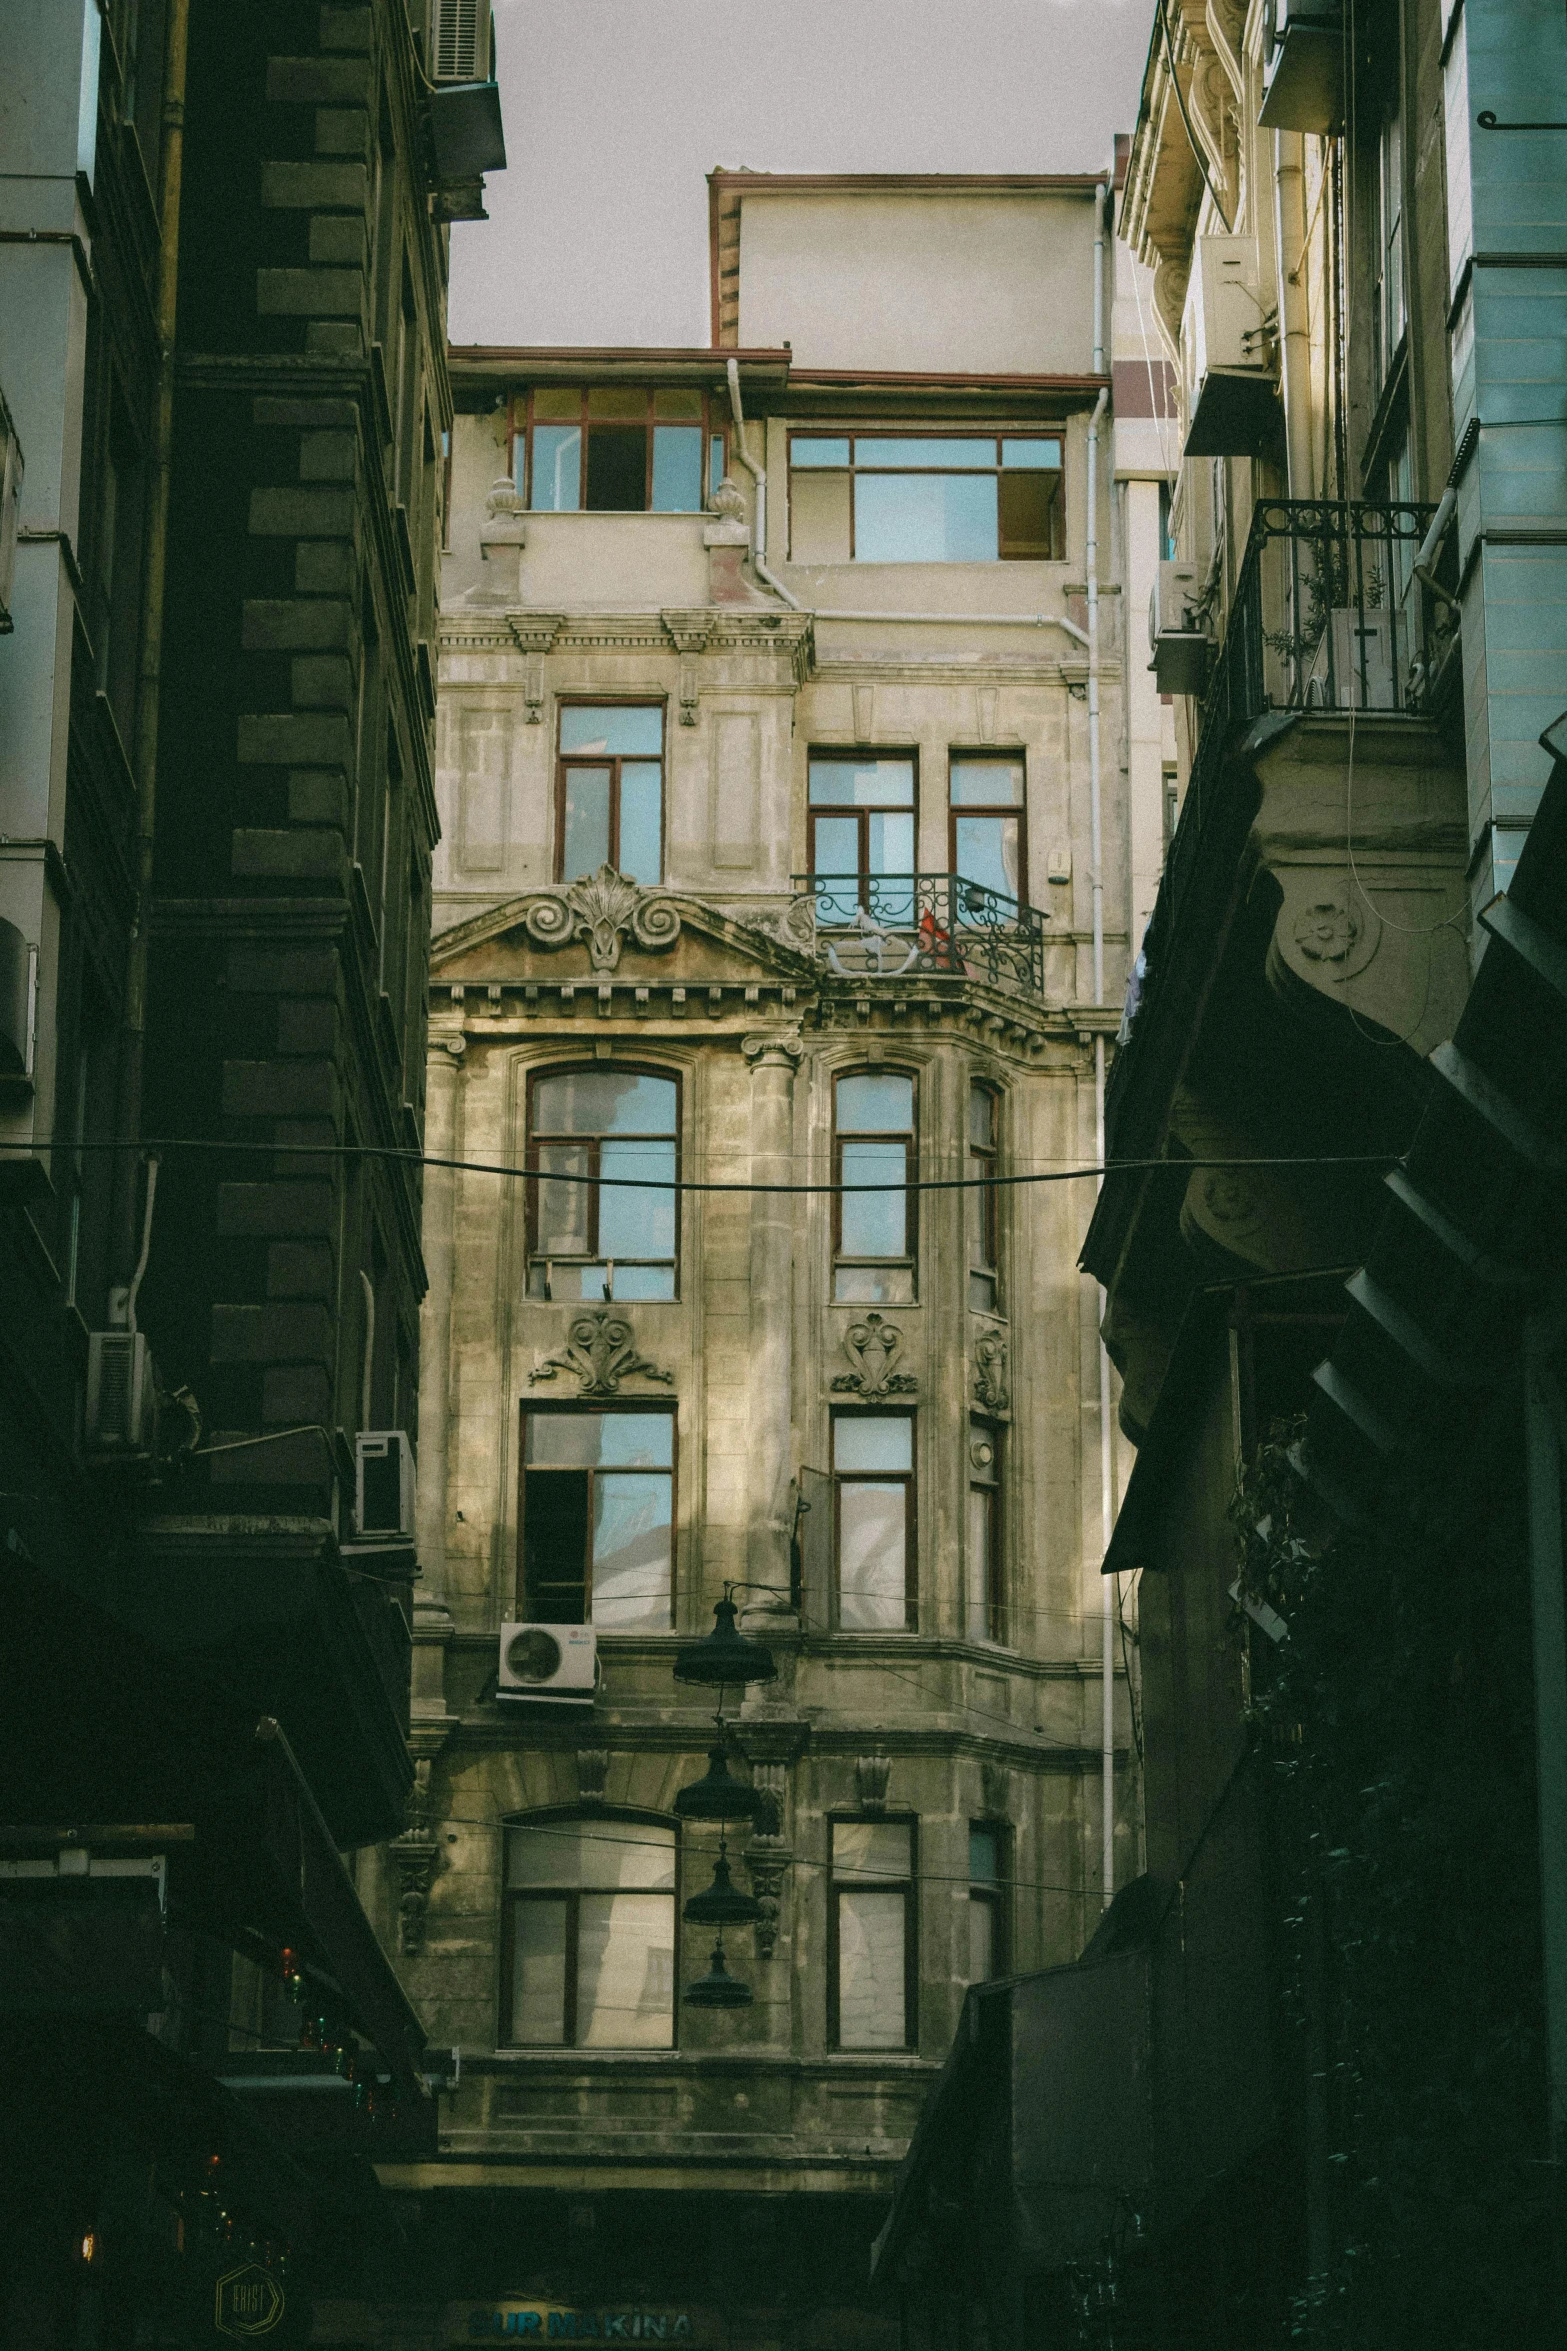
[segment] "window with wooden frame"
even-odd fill
[[[541,512],[700,512],[724,476],[727,460],[727,427],[719,400],[698,387],[601,385],[588,387],[540,386],[514,400],[512,416],[514,476],[530,510]]]
[[[499,2042],[503,2047],[672,2048],[675,2040],[677,1831],[657,1818],[596,1813],[586,1819],[556,1816],[511,1825],[506,1830]]]
[[[915,1823],[911,1820],[830,1820],[828,2033],[830,2047],[845,2050],[909,2049],[917,2046],[917,1973],[915,1895]]]
[[[588,1066],[531,1073],[528,1083],[526,1161],[530,1176],[526,1205],[527,1295],[557,1302],[662,1302],[675,1298],[678,1263],[678,1195],[671,1187],[679,1180],[679,1079],[643,1068],[595,1062]]]
[[[543,1408],[522,1405],[518,1605],[522,1621],[549,1624],[592,1624],[603,1630],[665,1630],[672,1623],[675,1504],[675,1422],[673,1410]]]
[[[965,1627],[968,1639],[1001,1643],[1005,1638],[1005,1605],[1002,1548],[1001,1432],[993,1423],[972,1418],[969,1429],[969,1473],[965,1573],[966,1598]]]
[[[555,879],[565,881],[590,876],[606,864],[632,881],[650,887],[662,879],[664,705],[567,702],[559,708],[555,840]]]
[[[994,1823],[969,1824],[968,1983],[975,1984],[996,1980],[1008,1972],[1010,1960],[1006,1891],[1007,1829]]]
[[[949,871],[967,882],[1012,901],[1022,902],[1027,893],[1026,826],[1024,763],[1021,756],[981,756],[953,754],[949,768]],[[958,920],[963,919],[962,897],[959,893]]]
[[[917,1196],[910,1188],[916,1174],[917,1137],[914,1077],[895,1071],[865,1071],[841,1076],[834,1086],[833,1300],[842,1303],[913,1303],[915,1295]]]
[[[1059,560],[1064,552],[1062,476],[1063,441],[1059,433],[829,433],[810,431],[790,434],[790,560],[797,563]]]
[[[840,927],[854,923],[862,911],[891,924],[910,922],[916,861],[916,761],[912,755],[812,752],[808,767],[809,858],[814,881],[818,926]]]
[[[832,1415],[834,1558],[834,1616],[837,1629],[846,1631],[917,1630],[917,1593],[913,1415],[843,1410]]]
[[[967,1238],[968,1304],[971,1310],[994,1312],[1000,1310],[999,1262],[1000,1198],[994,1182],[998,1167],[999,1099],[995,1088],[975,1080],[969,1085],[967,1178],[969,1186],[963,1197]]]

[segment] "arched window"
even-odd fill
[[[915,1087],[912,1076],[894,1071],[867,1071],[839,1077],[835,1089],[834,1182],[846,1188],[834,1194],[834,1297],[838,1302],[910,1304],[915,1299],[915,1202],[910,1190],[916,1148]]]
[[[528,1185],[528,1295],[565,1302],[670,1300],[675,1297],[677,1265],[677,1196],[672,1189],[619,1189],[614,1179],[661,1186],[677,1176],[679,1088],[677,1079],[640,1069],[599,1064],[535,1075],[529,1083],[527,1164],[541,1179]]]
[[[506,1833],[500,2036],[503,2046],[656,2048],[674,2045],[677,1839],[675,1827],[655,1820],[598,1813],[585,1818],[551,1817],[511,1825]]]

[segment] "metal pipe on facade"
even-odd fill
[[[1085,555],[1087,597],[1089,778],[1090,790],[1093,1002],[1099,1007],[1104,997],[1103,845],[1098,650],[1098,460],[1100,428],[1108,403],[1108,391],[1102,386],[1088,425],[1086,478],[1087,512]],[[1114,1892],[1114,1668],[1115,1646],[1114,1595],[1112,1583],[1101,1577],[1101,1643],[1102,1895],[1107,1907]],[[1103,1288],[1096,1287],[1102,1556],[1108,1552],[1113,1527],[1114,1505],[1109,1363],[1101,1332],[1106,1305]],[[1096,187],[1093,296],[1094,374],[1104,375],[1104,280],[1106,183]],[[1102,1169],[1105,1145],[1105,1043],[1102,1031],[1094,1037],[1095,1161]]]
[[[134,1244],[136,1162],[130,1151],[140,1130],[156,802],[156,780],[174,413],[179,241],[190,0],[169,0],[162,101],[159,197],[159,261],[156,324],[158,347],[158,392],[143,580],[143,626],[134,745],[134,770],[138,803],[135,902],[127,951],[118,1119],[121,1139],[129,1146],[120,1166],[114,1248],[122,1263],[129,1261]]]
[[[1295,500],[1315,495],[1312,458],[1309,326],[1303,270],[1305,243],[1305,210],[1302,136],[1299,132],[1273,131],[1275,252],[1278,276],[1281,365],[1285,419],[1288,495]]]

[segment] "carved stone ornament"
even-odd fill
[[[1360,934],[1360,926],[1353,911],[1341,896],[1316,900],[1299,913],[1294,928],[1294,940],[1299,951],[1308,961],[1321,963],[1343,963],[1351,956]]]
[[[834,1377],[829,1385],[834,1393],[853,1393],[868,1401],[899,1394],[908,1395],[917,1392],[917,1378],[912,1374],[894,1369],[904,1343],[902,1330],[873,1310],[861,1320],[848,1325],[841,1344],[854,1369]]]
[[[752,927],[778,940],[780,944],[806,956],[815,957],[818,952],[814,899],[807,894],[793,899],[783,911],[754,918]]]
[[[756,1834],[749,1840],[744,1857],[752,1894],[761,1907],[762,1917],[755,1924],[755,1947],[759,1959],[768,1960],[774,1955],[780,1924],[783,1882],[791,1857],[789,1849],[777,1835]]]
[[[605,974],[616,970],[627,933],[645,951],[671,948],[681,933],[681,916],[674,901],[662,893],[648,892],[604,863],[592,877],[582,877],[557,890],[534,897],[521,909],[521,919],[530,937],[542,947],[561,947],[580,937],[586,940],[593,971]]]
[[[861,1809],[868,1814],[879,1814],[885,1810],[890,1772],[890,1757],[881,1753],[858,1756],[855,1766],[857,1800]]]
[[[584,1310],[571,1318],[563,1351],[542,1357],[529,1374],[530,1381],[552,1380],[562,1371],[575,1375],[583,1398],[616,1395],[622,1379],[635,1374],[670,1385],[674,1374],[658,1367],[638,1351],[630,1321],[614,1308]]]
[[[976,1341],[973,1378],[975,1400],[990,1411],[1006,1411],[1010,1403],[1006,1340],[999,1331],[985,1330]]]
[[[608,1751],[603,1749],[578,1749],[575,1756],[579,1803],[586,1807],[599,1807],[604,1803],[609,1756]]]
[[[749,1032],[741,1038],[741,1053],[753,1066],[769,1064],[796,1067],[803,1056],[804,1048],[800,1026],[796,1025],[782,1030]]]
[[[726,473],[708,498],[708,507],[711,512],[730,520],[744,520],[746,516],[746,500],[743,492],[733,478]]]
[[[1010,1768],[999,1760],[986,1758],[981,1762],[981,1780],[984,1806],[986,1814],[1005,1819],[1010,1811],[1012,1787],[1012,1774]]]
[[[406,1830],[388,1848],[395,1866],[398,1889],[398,1941],[401,1954],[414,1958],[424,1951],[428,1902],[440,1843],[432,1828],[431,1758],[421,1757],[415,1759],[415,1783],[409,1793]]]

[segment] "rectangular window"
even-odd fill
[[[836,1551],[835,1602],[839,1630],[915,1630],[917,1619],[914,1535],[913,1416],[836,1412],[832,1429]]]
[[[510,1828],[506,1835],[506,1912],[503,1948],[501,2041],[510,2046],[641,2048],[671,2047],[674,2039],[676,1843],[675,1830],[657,1823],[598,1815],[588,1822],[557,1821]]]
[[[846,2050],[904,2049],[915,2046],[914,1826],[910,1821],[831,1821],[831,1847],[829,1985],[829,2029],[832,2046]]]
[[[667,1629],[672,1621],[675,1421],[671,1411],[529,1409],[523,1406],[519,1604],[523,1621],[552,1624],[591,1623],[604,1630]]]
[[[661,705],[565,703],[560,707],[556,826],[556,879],[563,881],[590,876],[606,864],[629,879],[650,887],[662,878],[663,803],[662,798],[664,713]]]
[[[969,1423],[969,1492],[966,1550],[966,1632],[971,1640],[999,1642],[1006,1638],[1001,1546],[1001,1442],[998,1428],[977,1418]]]
[[[605,385],[589,387],[540,387],[514,402],[512,421],[515,479],[532,512],[700,512],[726,470],[727,434],[719,403],[699,388]]]
[[[1063,552],[1062,441],[1058,435],[921,434],[911,433],[837,434],[796,432],[790,440],[790,560],[797,563],[889,562],[908,563],[1010,560],[1059,560]]]
[[[999,1196],[991,1182],[997,1171],[998,1099],[992,1087],[975,1081],[969,1091],[967,1178],[972,1187],[984,1182],[985,1189],[973,1188],[965,1192],[965,1214],[968,1242],[968,1304],[972,1310],[993,1312],[999,1309]]]
[[[1405,305],[1402,218],[1402,116],[1396,112],[1383,124],[1378,147],[1377,219],[1379,236],[1375,300],[1376,380],[1380,387],[1392,365],[1405,332]]]
[[[679,1081],[650,1071],[595,1063],[587,1068],[533,1074],[528,1097],[527,1166],[540,1179],[529,1184],[527,1206],[528,1296],[557,1302],[668,1301],[677,1295],[677,1193],[661,1188],[678,1180]]]
[[[862,912],[889,924],[910,924],[915,901],[916,767],[912,756],[821,753],[809,757],[809,858],[815,883],[816,919],[825,928],[855,924]]]
[[[834,1184],[843,1188],[834,1192],[834,1300],[843,1303],[911,1304],[915,1295],[915,1197],[908,1188],[915,1175],[916,1133],[914,1079],[900,1072],[861,1072],[839,1078],[835,1086]]]
[[[949,771],[949,871],[967,883],[1011,901],[1020,901],[1026,894],[1024,763],[1021,757],[952,756]],[[975,915],[995,915],[996,909],[982,901],[968,910]],[[958,893],[960,921],[964,911],[963,893]]]
[[[968,1981],[973,1984],[994,1980],[1007,1972],[1009,1960],[1006,1929],[1004,1871],[1004,1829],[989,1824],[971,1824],[969,1834],[969,1926]]]

